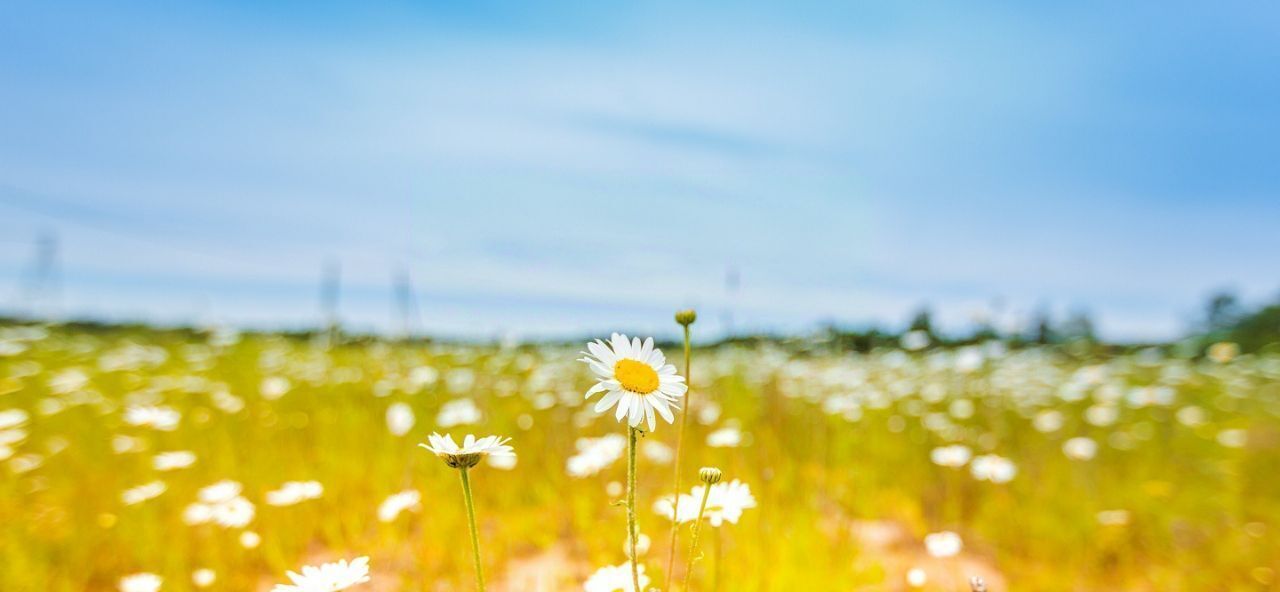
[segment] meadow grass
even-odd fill
[[[481,463],[471,473],[485,572],[500,591],[509,565],[555,548],[566,552],[551,589],[577,589],[595,567],[625,562],[624,459],[616,459],[591,475],[573,476],[565,469],[580,440],[625,429],[582,397],[591,381],[572,347],[362,342],[333,346],[275,336],[124,330],[100,332],[16,326],[0,329],[0,418],[5,417],[0,488],[0,591],[114,590],[121,576],[148,571],[164,577],[164,590],[190,590],[195,569],[212,569],[217,590],[264,590],[301,564],[368,554],[376,590],[469,590],[475,585],[473,559],[457,474],[417,446],[431,431],[510,435],[519,460],[509,470]],[[695,397],[684,447],[684,483],[697,483],[697,467],[713,466],[749,485],[758,503],[738,523],[702,528],[702,558],[691,578],[691,589],[709,590],[718,573],[720,590],[905,590],[905,568],[930,562],[956,572],[946,581],[933,572],[924,589],[967,589],[969,576],[973,564],[996,573],[1010,590],[1274,590],[1280,541],[1280,356],[1240,356],[1227,361],[1183,359],[1153,350],[1103,357],[1042,348],[1007,351],[997,344],[947,351],[847,353],[799,340],[787,346],[722,347],[694,350]],[[637,495],[639,530],[653,542],[640,558],[654,582],[665,582],[670,522],[652,509],[659,497],[672,494],[671,454],[679,431],[677,421],[639,439]],[[256,513],[242,529],[183,521],[202,488],[223,480],[238,481]],[[1009,460],[1017,472],[1007,483],[975,479],[971,461],[954,468],[931,463],[932,450],[952,443]],[[323,484],[321,497],[279,507],[264,503],[265,494],[291,480]],[[923,551],[925,534],[953,530],[965,543],[960,556],[940,560]],[[377,509],[389,495],[407,490],[421,493],[421,507],[382,523]],[[388,430],[387,412],[392,403],[407,403],[417,421],[403,437]],[[190,467],[158,472],[152,458],[163,451],[192,451],[198,460]],[[159,479],[165,485],[155,498],[128,506],[121,492]],[[892,525],[902,536],[879,548],[860,535],[868,525]],[[1071,459],[1063,443],[1080,436],[1098,444],[1092,459]],[[259,535],[257,546],[244,546],[244,531]]]

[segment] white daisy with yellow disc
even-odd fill
[[[646,420],[651,433],[656,427],[656,417],[660,416],[670,424],[674,421],[673,411],[679,407],[678,400],[688,391],[684,377],[677,374],[674,366],[666,363],[666,358],[649,337],[643,342],[638,338],[629,339],[625,335],[614,333],[608,342],[598,340],[587,344],[588,350],[580,360],[588,365],[599,381],[585,394],[587,399],[600,392],[606,393],[595,405],[595,412],[602,412],[616,405],[615,417],[621,422],[625,416],[633,429]]]

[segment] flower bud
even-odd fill
[[[721,481],[723,475],[720,469],[712,467],[705,467],[699,470],[699,477],[702,482],[708,485],[712,485]]]
[[[694,323],[697,318],[697,314],[695,310],[691,309],[685,309],[675,313],[675,319],[678,324],[686,327]]]

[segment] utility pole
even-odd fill
[[[734,333],[734,310],[738,292],[740,287],[740,276],[737,268],[733,266],[728,266],[725,277],[725,286],[726,302],[723,323],[726,336],[732,337]]]
[[[394,323],[398,332],[397,337],[406,341],[413,337],[418,319],[418,312],[409,273],[402,268],[396,271],[393,278],[394,287],[393,296]]]
[[[341,335],[341,330],[338,312],[341,276],[341,268],[339,260],[330,257],[325,263],[323,267],[320,299],[327,337],[330,344],[337,343]]]
[[[52,231],[45,231],[37,236],[33,260],[24,282],[20,310],[26,310],[32,318],[53,321],[57,317],[60,283],[58,264],[58,239]]]

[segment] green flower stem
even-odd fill
[[[690,410],[689,402],[691,394],[691,370],[690,363],[691,357],[690,326],[686,324],[683,328],[684,336],[684,356],[686,385],[689,389],[686,393],[684,411],[681,415],[680,426],[677,437],[675,464],[673,511],[673,522],[670,537],[668,567],[667,565],[665,588],[670,590],[673,573],[676,550],[678,544],[679,522],[677,521],[681,489],[681,476],[683,452],[683,443]]]
[[[630,559],[634,588],[637,592],[641,590],[639,582],[637,551],[637,543],[638,537],[637,528],[635,494],[636,488],[636,450],[638,429],[629,427],[628,450],[628,476],[627,499],[628,535],[630,543]]]
[[[478,591],[484,592],[485,588],[483,572],[481,561],[477,527],[471,487],[467,468],[463,467],[460,471],[466,509],[468,514],[473,553]]]
[[[697,558],[697,550],[700,530],[706,507],[711,489],[711,485],[704,485],[704,489],[697,518],[694,524],[693,529],[692,540],[682,590],[689,591],[689,582],[692,576],[694,563]]]

